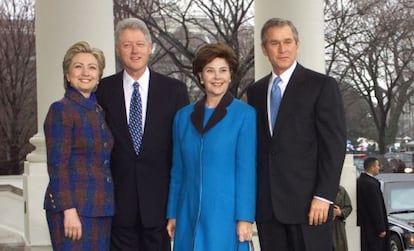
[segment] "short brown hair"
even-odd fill
[[[103,75],[103,71],[105,67],[105,58],[103,53],[101,49],[91,47],[91,46],[88,42],[84,41],[79,41],[71,46],[66,52],[63,61],[62,65],[63,71],[64,84],[64,88],[67,89],[70,85],[66,77],[66,74],[68,74],[70,65],[72,61],[73,57],[80,53],[88,53],[93,55],[96,59],[98,63],[99,75],[99,81]]]
[[[292,32],[296,43],[300,42],[299,41],[299,35],[297,30],[294,24],[289,20],[287,20],[279,18],[272,18],[268,20],[267,20],[263,26],[261,30],[261,43],[263,46],[266,45],[267,42],[266,33],[270,28],[275,27],[280,27],[289,26]]]
[[[238,59],[233,49],[229,46],[223,43],[210,43],[212,44],[207,44],[200,49],[197,53],[193,61],[193,73],[200,83],[199,73],[202,72],[205,66],[216,58],[224,58],[229,65],[231,75],[237,72],[239,64]]]

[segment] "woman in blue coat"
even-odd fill
[[[256,127],[255,110],[247,104],[233,98],[228,91],[232,75],[238,68],[237,58],[233,50],[226,45],[219,43],[207,45],[200,49],[193,62],[193,73],[198,79],[206,94],[204,98],[179,110],[175,117],[173,129],[173,159],[167,215],[168,219],[167,229],[169,234],[174,241],[174,250],[179,251],[195,250],[200,251],[237,251],[248,250],[249,242],[252,237],[252,225],[255,214],[256,182]]]

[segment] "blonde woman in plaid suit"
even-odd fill
[[[44,130],[46,139],[49,182],[45,196],[44,206],[46,212],[52,244],[54,250],[97,250],[101,251],[109,250],[111,222],[114,213],[113,186],[109,163],[113,140],[111,133],[105,123],[103,111],[97,103],[94,92],[101,77],[105,66],[105,60],[102,51],[91,47],[87,42],[81,41],[71,46],[65,54],[63,62],[64,83],[65,91],[64,97],[51,105],[44,123]]]

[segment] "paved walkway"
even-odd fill
[[[25,244],[24,239],[20,236],[13,233],[2,228],[0,228],[0,251],[52,251],[52,248],[49,246],[41,246],[31,247],[25,246]]]
[[[52,248],[50,247],[27,247],[23,246],[9,245],[0,244],[0,251],[52,251]]]
[[[52,251],[52,248],[49,246],[25,246],[25,243],[22,237],[18,235],[12,233],[8,231],[1,228],[0,229],[0,251]],[[258,239],[256,233],[253,238],[254,248],[255,246],[255,251],[260,251],[260,249],[258,245]]]

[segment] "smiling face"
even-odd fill
[[[299,42],[295,40],[294,34],[288,24],[280,27],[278,26],[270,27],[265,33],[266,43],[262,45],[262,49],[263,53],[268,59],[272,65],[274,72],[279,75],[288,69],[294,62],[296,60],[299,48]]]
[[[67,80],[73,88],[77,89],[84,97],[89,97],[96,87],[98,83],[99,79],[99,74],[100,74],[97,60],[92,54],[88,53],[77,53],[72,59],[68,69],[68,73],[66,75]]]
[[[147,66],[152,49],[152,46],[141,30],[137,29],[125,29],[121,33],[117,42],[116,52],[122,62],[125,69],[129,75],[135,79],[138,79],[144,72]]]
[[[207,95],[207,99],[211,98],[216,99],[221,99],[227,91],[229,87],[229,85],[231,78],[231,73],[229,65],[227,61],[223,58],[214,58],[212,61],[205,65],[202,71],[199,75],[201,81],[204,85],[206,94]]]

